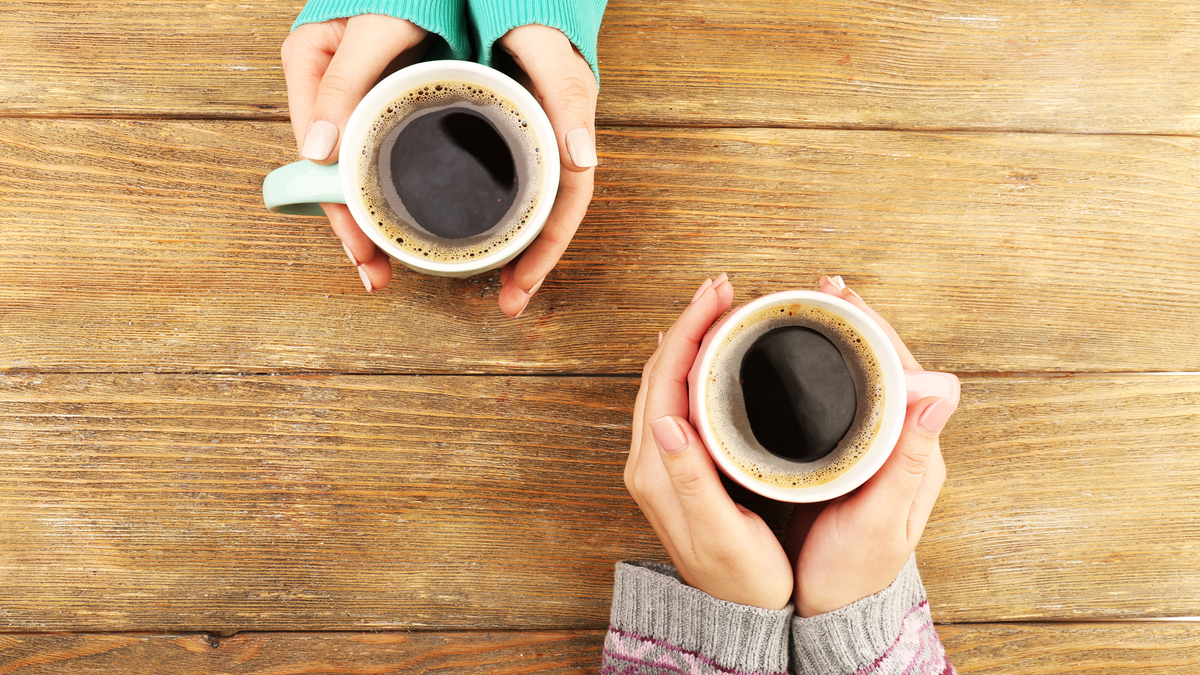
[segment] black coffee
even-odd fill
[[[720,452],[749,475],[765,483],[786,488],[818,485],[831,481],[855,465],[871,446],[881,426],[884,403],[882,370],[877,358],[862,336],[842,318],[814,306],[798,303],[766,307],[738,321],[715,347],[714,357],[705,377],[705,421],[718,446],[712,451]]]
[[[415,117],[400,131],[388,153],[380,153],[380,162],[387,162],[393,189],[417,224],[429,233],[442,238],[457,239],[481,235],[496,226],[511,208],[518,192],[518,179],[512,151],[496,126],[480,113],[466,107],[452,106]]]
[[[460,262],[483,257],[503,247],[524,229],[538,206],[544,177],[541,149],[529,120],[511,101],[485,87],[461,81],[443,81],[424,85],[395,98],[372,122],[362,141],[357,177],[365,207],[377,228],[410,254],[439,262]]]
[[[771,330],[756,339],[746,352],[741,364],[740,379],[747,418],[755,438],[768,451],[789,461],[812,462],[821,459],[833,451],[852,425],[858,407],[854,381],[843,357],[835,345],[817,330],[799,326],[786,326]]]

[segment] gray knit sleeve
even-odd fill
[[[795,617],[792,621],[792,667],[798,675],[897,675],[904,673],[915,675],[952,675],[956,672],[948,660],[933,625],[925,592],[917,570],[915,556],[911,556],[893,583],[878,593],[836,610],[809,618]]]
[[[779,610],[770,610],[722,601],[685,584],[672,566],[652,562],[634,561],[617,564],[609,630],[606,637],[601,670],[602,675],[628,674],[667,675],[676,673],[766,675],[782,675],[787,672],[788,622],[793,614],[791,605]]]

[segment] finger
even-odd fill
[[[383,15],[363,14],[349,19],[342,39],[321,80],[301,149],[301,155],[315,163],[328,164],[336,161],[342,132],[353,110],[378,79],[385,67],[403,51],[420,43],[426,32],[407,21]]]
[[[702,544],[704,540],[712,541],[736,529],[743,516],[722,485],[716,466],[700,438],[684,418],[676,416],[664,416],[649,423],[664,468],[669,478],[693,544]]]
[[[919,486],[911,508],[908,515],[907,532],[907,541],[914,548],[918,542],[930,515],[946,477],[946,468],[939,443],[935,443],[928,467]]]
[[[298,148],[302,146],[305,131],[308,127],[320,82],[342,39],[346,23],[343,18],[320,23],[304,24],[291,33],[281,46],[281,59],[286,82],[290,117]]]
[[[365,288],[370,292],[386,287],[391,279],[391,267],[390,258],[376,247],[374,243],[360,228],[345,204],[322,203],[321,207],[329,218],[333,231],[341,241],[352,264],[356,266]]]
[[[860,507],[870,514],[876,514],[879,524],[889,527],[900,524],[891,520],[902,519],[906,523],[918,492],[938,445],[938,435],[956,408],[950,401],[936,397],[929,397],[908,408],[904,425],[896,445],[888,459],[876,474],[864,484],[854,496]]]
[[[598,161],[595,145],[594,122],[598,88],[594,75],[586,61],[566,36],[556,29],[534,24],[513,28],[500,40],[501,47],[510,54],[528,76],[533,86],[533,93],[545,111],[557,138],[562,167],[571,172],[581,172],[596,166]]]
[[[785,538],[784,547],[790,561],[795,566],[810,529],[828,502],[820,502],[818,503],[798,503],[793,508]]]
[[[687,378],[704,336],[715,320],[728,309],[729,304],[720,299],[722,295],[731,299],[732,294],[721,292],[719,287],[730,284],[723,273],[714,281],[705,280],[691,302],[665,336],[659,351],[660,355],[651,373],[646,412],[651,420],[672,414],[685,419],[688,415],[688,397]]]
[[[660,350],[656,349],[651,355],[644,366],[638,392],[636,397],[632,422],[631,445],[629,456],[627,460],[627,467],[631,467],[636,464],[640,450],[643,437],[643,428],[645,424],[644,413],[645,404],[648,388],[649,376]]]
[[[519,316],[546,278],[556,265],[569,244],[586,212],[593,193],[593,171],[581,173],[563,172],[560,177],[559,187],[555,201],[543,230],[529,247],[511,265],[511,272],[502,282],[499,303],[501,311],[511,317]]]
[[[903,368],[907,370],[919,370],[923,369],[913,356],[892,326],[870,307],[863,300],[855,291],[845,285],[840,276],[829,277],[825,276],[820,281],[820,291],[842,298],[868,314],[884,331],[889,338],[899,354]]]

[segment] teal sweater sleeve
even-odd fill
[[[467,27],[465,0],[309,0],[292,25],[292,31],[301,25],[364,14],[379,14],[407,20],[420,27],[441,37],[443,41],[433,48],[426,58],[443,58],[466,59],[471,56],[470,36]]]
[[[467,0],[474,40],[479,49],[479,62],[485,65],[491,65],[494,42],[513,28],[530,24],[539,24],[558,29],[577,47],[599,81],[597,49],[598,33],[607,0]]]

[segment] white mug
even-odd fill
[[[560,169],[557,138],[546,114],[531,94],[517,82],[497,70],[468,61],[430,61],[409,66],[387,77],[370,90],[354,110],[342,133],[338,162],[325,167],[306,160],[279,167],[267,176],[263,186],[264,203],[273,212],[306,215],[323,215],[319,202],[345,203],[359,226],[378,247],[406,266],[426,274],[461,278],[501,267],[519,255],[539,234],[551,210],[558,188]],[[376,225],[363,202],[359,186],[357,153],[372,123],[389,104],[405,94],[422,86],[441,81],[458,81],[484,87],[510,100],[529,121],[542,156],[541,184],[538,197],[527,224],[510,240],[486,255],[462,261],[438,261],[416,255],[400,247]]]
[[[826,293],[810,291],[785,291],[761,297],[732,311],[712,328],[704,338],[689,374],[690,421],[702,439],[718,467],[735,482],[758,494],[783,502],[821,502],[846,494],[863,484],[884,464],[896,444],[903,426],[908,405],[927,396],[940,396],[957,403],[959,396],[958,379],[948,374],[903,369],[898,353],[884,330],[868,315],[847,301]],[[764,310],[798,304],[813,307],[826,311],[843,320],[865,340],[880,366],[884,395],[882,417],[879,428],[866,451],[854,464],[828,482],[798,487],[783,487],[756,479],[723,452],[709,422],[707,400],[717,348],[742,321]]]

